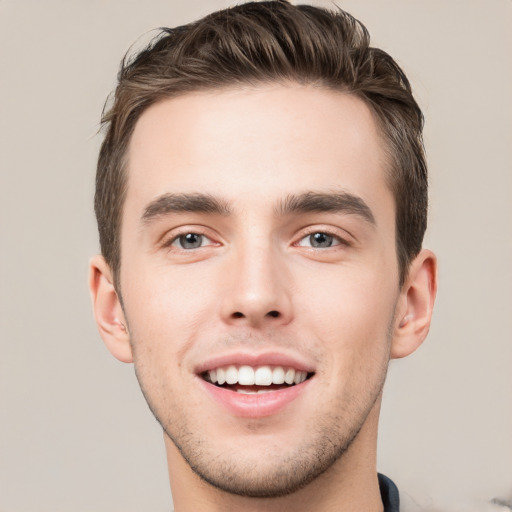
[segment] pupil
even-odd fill
[[[202,235],[199,235],[195,233],[188,233],[188,234],[180,236],[180,242],[181,246],[185,249],[192,249],[200,247],[202,242]]]
[[[332,245],[333,241],[333,237],[324,233],[315,233],[310,236],[310,242],[312,247],[316,247],[320,248],[333,246]]]

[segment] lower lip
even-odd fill
[[[279,390],[256,394],[245,394],[219,387],[199,378],[201,384],[207,393],[216,401],[226,408],[233,415],[242,417],[255,418],[269,416],[279,412],[296,399],[307,389],[312,379],[309,379],[300,384]]]

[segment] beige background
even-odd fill
[[[92,211],[93,182],[99,138],[95,135],[103,102],[114,85],[119,60],[130,44],[153,27],[185,23],[229,2],[222,0],[136,1],[0,0],[0,258],[0,512],[168,511],[170,499],[161,434],[141,396],[131,368],[114,360],[102,345],[93,322],[86,285],[88,257],[97,251],[96,229]],[[493,496],[512,500],[512,98],[512,2],[508,0],[341,0],[337,2],[369,26],[374,42],[390,52],[407,71],[426,116],[426,141],[431,173],[431,214],[427,245],[438,253],[440,262],[440,292],[430,337],[420,351],[407,360],[392,362],[385,398],[380,439],[379,469],[395,479],[402,491],[422,503],[446,510],[480,510]]]

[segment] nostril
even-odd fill
[[[277,318],[281,317],[281,313],[275,310],[273,310],[268,312],[265,316],[265,317],[272,318]],[[246,318],[245,314],[239,311],[236,311],[232,313],[231,318],[235,319],[239,319]]]

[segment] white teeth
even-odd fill
[[[298,371],[295,373],[294,382],[295,384],[299,384],[305,381],[306,379],[307,374],[306,372]]]
[[[228,385],[232,385],[237,383],[238,381],[238,371],[236,367],[232,365],[226,369],[225,377],[226,375],[226,382]]]
[[[208,371],[206,376],[209,381],[216,384],[221,385],[225,383],[229,385],[239,384],[245,386],[250,386],[255,385],[260,386],[281,385],[285,383],[289,385],[299,384],[305,381],[307,377],[307,372],[279,366],[272,367],[268,366],[253,367],[244,365],[237,368],[234,364],[229,366],[216,368]],[[260,390],[263,391],[271,391],[269,390]]]
[[[272,372],[272,383],[275,384],[283,384],[285,381],[285,373],[283,368],[281,367],[275,367]]]
[[[290,369],[287,370],[285,376],[285,382],[290,385],[294,383],[295,371],[295,370],[290,368]]]
[[[242,394],[251,395],[258,394],[262,394],[272,392],[272,390],[270,389],[263,389],[256,391],[250,391],[239,389],[237,389],[236,392]]]
[[[272,384],[272,369],[268,366],[258,367],[255,373],[255,384],[258,385],[268,386]]]
[[[241,366],[238,371],[238,383],[242,385],[254,385],[255,381],[255,373],[253,368],[249,366]]]
[[[226,380],[225,377],[225,370],[222,368],[218,368],[217,371],[217,383],[220,385],[224,384]]]

